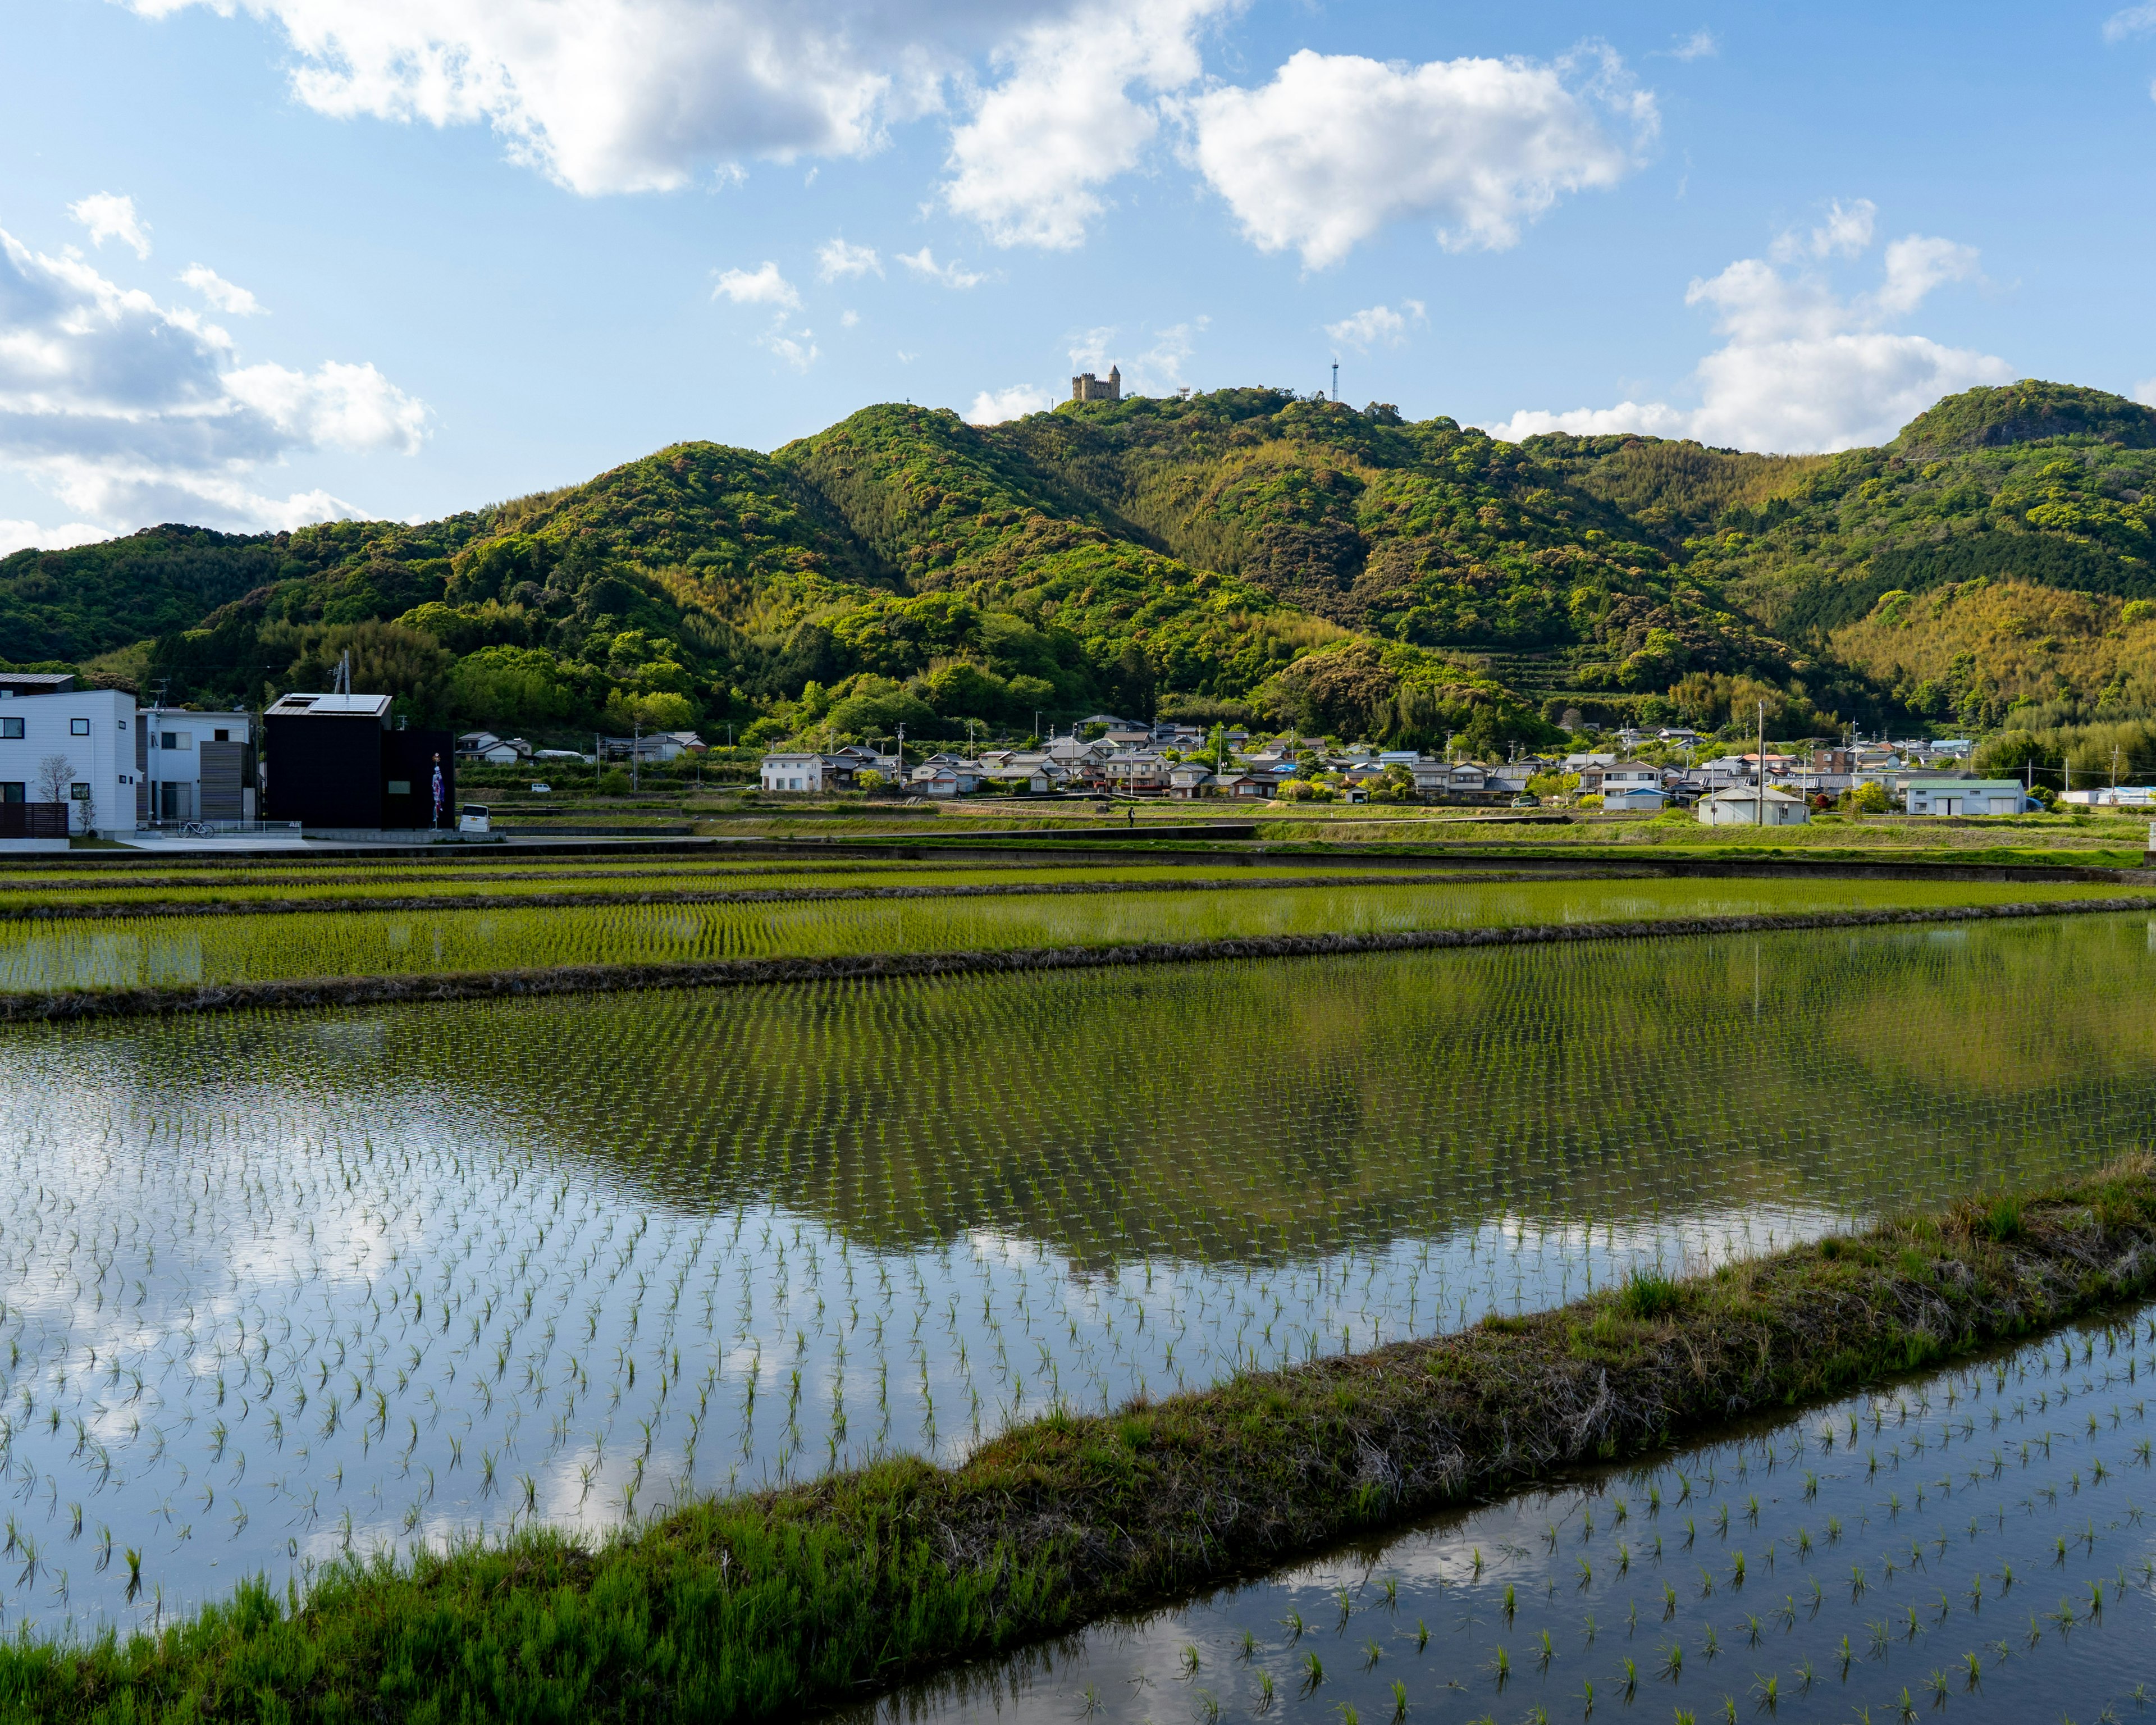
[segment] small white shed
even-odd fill
[[[1810,809],[1803,798],[1771,787],[1734,786],[1701,799],[1696,806],[1697,819],[1703,824],[1789,826],[1808,824]],[[1759,806],[1763,795],[1764,809]]]

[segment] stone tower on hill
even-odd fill
[[[1119,367],[1112,368],[1105,381],[1090,372],[1074,377],[1071,381],[1071,398],[1074,402],[1096,401],[1116,402],[1121,398],[1121,381]]]

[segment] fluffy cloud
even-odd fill
[[[884,272],[878,254],[872,247],[851,245],[841,238],[834,238],[818,249],[819,279],[826,283],[872,273],[880,277]]]
[[[979,99],[970,119],[953,133],[945,196],[951,208],[982,223],[997,244],[1065,249],[1076,246],[1105,207],[1100,187],[1136,167],[1161,127],[1161,96],[1193,83],[1202,70],[1195,33],[1209,18],[1228,9],[1231,0],[1107,0],[1027,28],[997,57],[1007,77]]]
[[[151,251],[148,224],[139,218],[131,198],[100,192],[69,206],[69,213],[88,231],[94,245],[101,248],[107,239],[117,239],[131,248],[139,259],[146,259]]]
[[[717,277],[711,295],[714,300],[723,298],[737,304],[771,305],[788,310],[798,309],[801,303],[798,291],[781,274],[775,262],[767,260],[753,272],[731,268]]]
[[[1334,264],[1392,219],[1436,217],[1438,238],[1450,249],[1502,249],[1517,243],[1522,228],[1566,193],[1616,184],[1657,128],[1653,97],[1633,85],[1616,55],[1600,49],[1584,57],[1540,64],[1521,59],[1463,59],[1412,67],[1358,57],[1298,51],[1263,88],[1211,90],[1189,102],[1196,164],[1234,211],[1248,238],[1265,252],[1296,249],[1312,269]],[[1612,138],[1605,124],[1614,119],[1631,131],[1629,144]]]
[[[1718,43],[1710,30],[1702,28],[1694,32],[1669,52],[1671,57],[1682,61],[1688,61],[1715,57],[1718,53]]]
[[[1404,298],[1400,312],[1383,304],[1355,312],[1342,321],[1324,326],[1326,333],[1337,343],[1362,351],[1379,344],[1397,346],[1404,340],[1409,326],[1424,322],[1426,308],[1421,300]]]
[[[1788,452],[1840,449],[1882,442],[1940,397],[1978,385],[2010,382],[2015,374],[2004,359],[1882,327],[1917,309],[1933,288],[1977,275],[1974,249],[1939,239],[1911,235],[1887,247],[1881,283],[1873,291],[1845,299],[1816,275],[1791,275],[1763,259],[1743,259],[1687,288],[1686,303],[1712,309],[1725,343],[1696,367],[1700,406],[1688,410],[1656,401],[1563,412],[1521,411],[1492,433],[1509,439],[1557,430],[1586,435],[1630,432],[1697,439],[1707,444]],[[1809,249],[1822,257],[1845,249],[1846,239],[1833,237]],[[1864,244],[1871,241],[1871,206],[1862,205]]]
[[[250,291],[226,280],[208,267],[195,263],[177,279],[193,290],[214,309],[234,316],[248,316],[264,314],[266,311]]]
[[[1078,0],[126,0],[137,13],[159,18],[197,4],[227,14],[240,8],[280,27],[296,54],[290,86],[298,100],[326,116],[492,127],[512,158],[585,195],[670,189],[743,159],[860,156],[880,146],[888,125],[939,110],[980,56],[1040,23],[1067,21],[1084,8]]]
[[[257,492],[259,470],[295,452],[321,449],[413,453],[424,436],[428,410],[370,366],[328,362],[310,373],[274,364],[241,365],[230,335],[187,308],[162,306],[145,292],[120,287],[78,256],[38,254],[0,230],[0,457],[90,521],[114,527],[180,519],[235,527],[287,526],[353,511],[338,499],[318,490],[278,500]]]
[[[897,261],[916,275],[939,282],[947,287],[961,290],[973,288],[987,279],[985,275],[967,270],[956,263],[939,265],[929,247],[925,246],[915,254],[897,254]]]
[[[977,424],[998,424],[1054,407],[1056,398],[1047,391],[1028,384],[1016,384],[999,391],[979,391],[966,416],[969,422]]]
[[[111,536],[110,530],[81,522],[74,522],[49,529],[28,520],[0,519],[0,557],[26,548],[55,550],[95,542]]]

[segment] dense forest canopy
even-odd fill
[[[732,727],[753,742],[793,734],[961,736],[968,721],[1021,734],[1095,711],[1235,719],[1422,747],[1460,733],[1480,749],[1550,740],[1564,714],[1718,724],[1767,699],[1786,732],[1912,724],[2050,726],[2156,716],[2156,568],[2149,562],[2156,412],[2102,392],[2029,382],[1948,398],[1883,447],[1825,456],[1768,456],[1632,435],[1499,441],[1473,428],[1260,388],[1078,404],[982,429],[941,410],[885,403],[772,454],[680,444],[576,485],[420,526],[348,521],[255,536],[168,525],[95,546],[0,558],[0,659],[80,666],[88,676],[195,702],[250,702],[323,681],[349,651],[357,686],[393,693],[413,718],[562,736],[596,726]]]

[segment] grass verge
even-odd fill
[[[1565,1464],[1641,1452],[1737,1414],[1804,1401],[2018,1336],[2156,1286],[2156,1158],[2138,1155],[2082,1180],[2009,1198],[1985,1197],[1682,1281],[1647,1277],[1553,1312],[1271,1373],[1099,1417],[1055,1414],[1003,1435],[953,1470],[903,1460],[774,1492],[691,1506],[593,1550],[539,1532],[398,1567],[382,1562],[333,1572],[302,1602],[259,1584],[160,1635],[69,1650],[24,1641],[0,1648],[0,1718],[41,1721],[742,1720],[792,1716],[934,1668],[1257,1571],[1388,1522],[1506,1490]]]

